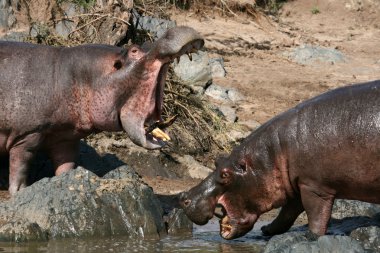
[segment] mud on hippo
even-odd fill
[[[134,143],[148,149],[161,148],[168,137],[163,131],[151,126],[163,125],[161,116],[164,84],[169,62],[185,53],[191,53],[201,48],[204,42],[201,36],[190,27],[177,27],[167,31],[165,35],[154,43],[147,43],[140,46],[134,45],[127,49],[105,45],[84,45],[71,48],[45,46],[14,42],[0,42],[0,155],[9,154],[10,159],[9,190],[12,195],[25,186],[30,161],[38,150],[46,150],[52,161],[57,175],[74,168],[80,139],[94,132],[124,130]]]
[[[270,224],[262,227],[262,232],[267,235],[272,235],[287,232],[301,212],[306,211],[309,229],[308,235],[314,237],[325,234],[335,198],[360,200],[380,204],[380,80],[372,82],[339,88],[306,101],[270,120],[248,136],[228,157],[219,158],[216,162],[216,170],[197,186],[181,194],[180,202],[188,217],[194,222],[201,225],[207,223],[213,216],[216,205],[222,205],[222,211],[219,215],[221,236],[227,240],[242,236],[251,230],[260,215],[274,208],[282,207],[276,219]]]

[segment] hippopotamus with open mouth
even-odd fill
[[[380,204],[380,80],[372,82],[339,88],[310,99],[268,121],[252,133],[227,157],[216,160],[216,170],[197,186],[180,195],[180,203],[186,214],[193,222],[202,225],[212,218],[217,205],[222,205],[222,212],[217,214],[220,218],[220,235],[226,239],[233,239],[242,236],[251,230],[260,215],[274,208],[282,207],[276,219],[270,224],[262,227],[263,234],[270,235],[282,233],[289,229],[301,212],[306,211],[309,229],[308,236],[314,238],[326,233],[335,198],[358,200]]]
[[[161,148],[169,138],[158,126],[162,128],[167,126],[161,117],[164,85],[169,63],[183,54],[190,54],[203,46],[204,40],[196,31],[188,27],[177,27],[169,30],[155,43],[146,43],[141,47],[133,45],[127,49],[105,45],[85,45],[69,48],[48,46],[14,42],[0,42],[0,154],[9,154],[10,160],[9,191],[12,195],[21,188],[25,187],[29,163],[38,150],[45,150],[52,160],[57,175],[74,168],[74,162],[78,152],[79,140],[92,133],[103,131],[117,131],[124,130],[134,143],[148,149]]]

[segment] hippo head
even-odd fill
[[[141,46],[133,45],[125,52],[122,59],[115,59],[114,67],[115,71],[106,78],[107,85],[103,85],[96,93],[92,106],[92,120],[97,128],[101,130],[114,131],[124,130],[133,142],[138,145],[148,149],[153,149],[163,147],[168,136],[163,131],[159,129],[158,133],[154,134],[155,126],[165,127],[161,117],[163,98],[163,93],[165,80],[169,65],[174,59],[178,59],[183,54],[189,54],[195,52],[203,46],[204,42],[202,38],[194,29],[187,27],[177,27],[168,30],[162,37],[153,43],[145,43]]]
[[[186,192],[180,194],[180,204],[189,218],[195,223],[199,225],[206,224],[214,215],[220,218],[220,235],[225,239],[233,239],[242,236],[251,230],[260,215],[265,212],[273,208],[274,202],[272,196],[274,189],[272,173],[262,169],[263,167],[253,159],[255,155],[250,152],[238,148],[234,150],[230,156],[217,159],[216,164],[216,170],[212,173],[198,185]],[[215,212],[215,207],[221,207],[221,212]]]

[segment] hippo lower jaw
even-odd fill
[[[246,213],[243,218],[237,218],[233,210],[223,200],[223,198],[219,198],[218,205],[221,205],[223,214],[221,215],[215,215],[221,220],[219,221],[220,227],[220,233],[221,237],[227,240],[235,239],[244,235],[250,231],[253,227],[258,218],[259,215]]]

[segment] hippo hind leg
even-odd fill
[[[79,151],[79,140],[71,140],[69,141],[63,141],[50,146],[48,149],[49,149],[49,155],[53,163],[55,171],[55,175],[57,176],[74,169],[75,165],[75,161],[77,157],[77,155]]]
[[[35,154],[41,142],[41,134],[37,133],[33,133],[23,137],[15,143],[12,147],[9,152],[9,192],[12,196],[18,191],[23,188],[27,187],[27,181],[28,171],[29,165]]]
[[[290,200],[281,208],[281,209],[278,216],[276,218],[271,224],[262,227],[261,229],[264,235],[274,235],[283,233],[290,229],[290,228],[294,223],[298,216],[304,211],[304,207],[303,206],[300,198],[295,198]]]
[[[300,189],[302,202],[306,212],[308,219],[308,223],[309,231],[307,234],[308,237],[314,239],[325,234],[327,230],[328,224],[330,218],[335,196],[321,191],[320,187],[313,187],[306,185],[300,185]]]

